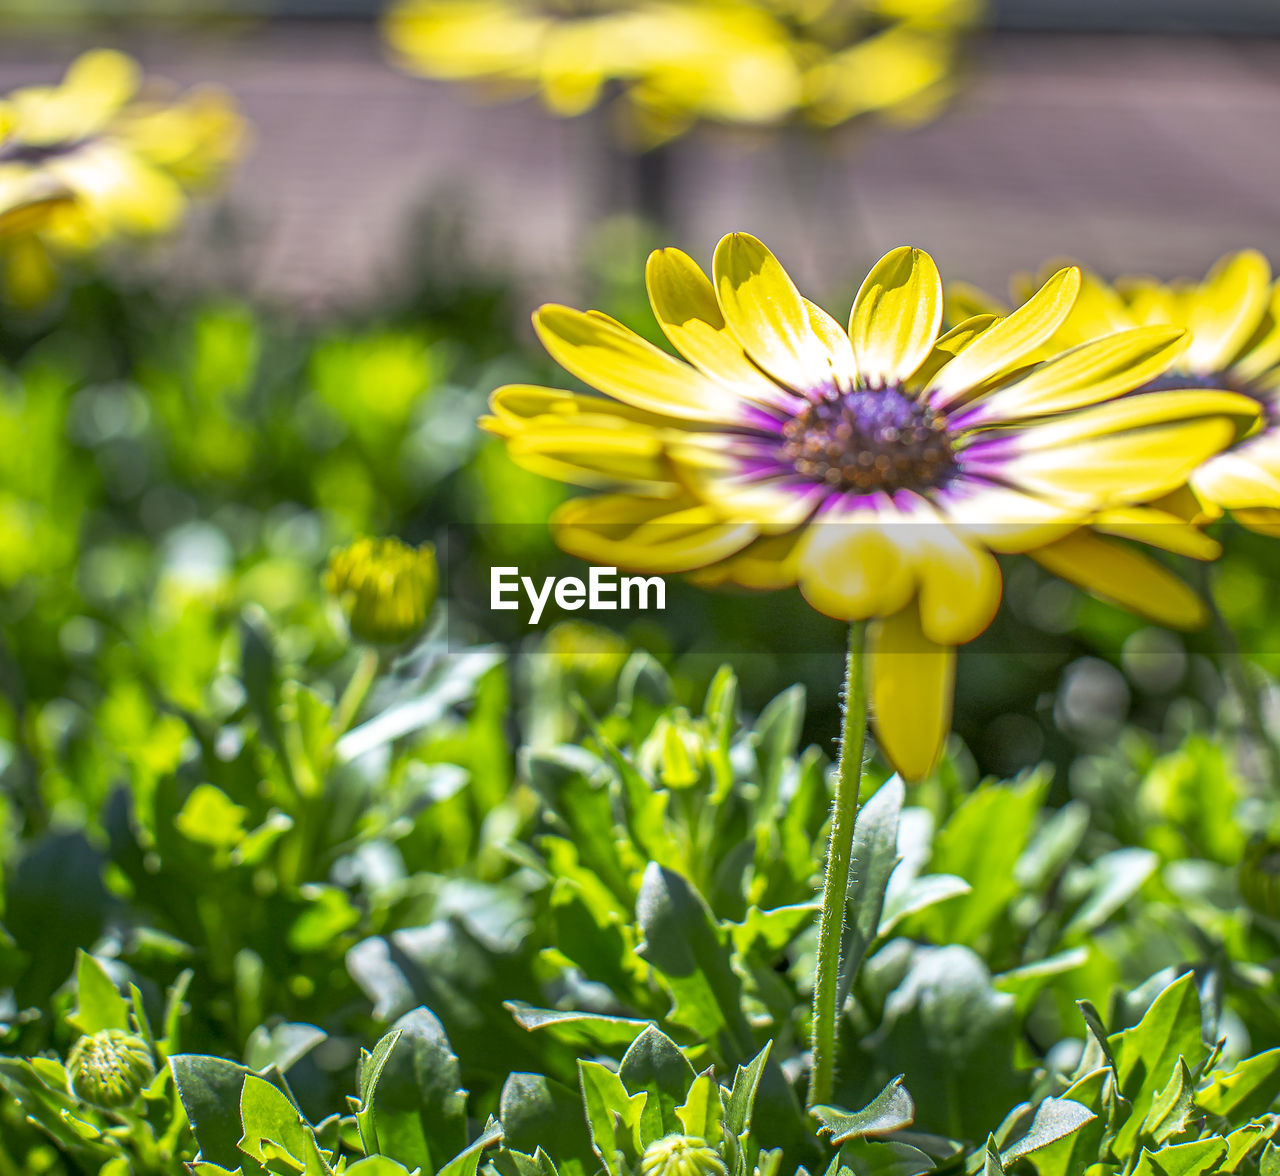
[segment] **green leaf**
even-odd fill
[[[1072,917],[1063,933],[1064,938],[1085,935],[1102,924],[1138,891],[1159,865],[1157,854],[1145,849],[1128,847],[1101,856],[1090,865],[1093,886],[1082,904]]]
[[[1112,1071],[1105,1066],[1078,1077],[1055,1102],[1069,1102],[1084,1108],[1092,1117],[1075,1130],[1029,1153],[1027,1158],[1042,1176],[1071,1176],[1087,1167],[1097,1157],[1105,1128],[1105,1123],[1098,1113],[1102,1108],[1104,1090],[1109,1083]]]
[[[1001,1154],[1002,1163],[1007,1168],[1022,1158],[1072,1136],[1097,1117],[1088,1107],[1069,1098],[1046,1098],[1037,1107],[1027,1132],[1018,1140],[1004,1148]]]
[[[769,1059],[772,1047],[771,1041],[747,1064],[738,1066],[725,1103],[725,1126],[735,1137],[750,1131],[755,1103],[762,1076]]]
[[[629,1043],[635,1039],[637,1033],[652,1022],[600,1013],[538,1009],[518,1001],[506,1001],[505,1006],[512,1014],[517,1024],[530,1031],[547,1031],[560,1040],[572,1045],[587,1045],[604,1049]]]
[[[639,1159],[643,1149],[640,1137],[640,1124],[647,1096],[643,1093],[630,1096],[618,1075],[599,1063],[580,1060],[578,1064],[583,1103],[593,1147],[612,1176],[626,1176]]]
[[[809,1113],[820,1121],[819,1132],[827,1134],[831,1142],[838,1146],[851,1139],[888,1133],[908,1126],[914,1121],[915,1107],[910,1095],[902,1085],[903,1076],[899,1075],[889,1083],[871,1103],[855,1113],[828,1106],[814,1106]]]
[[[380,1151],[430,1175],[446,1158],[460,1152],[466,1144],[466,1091],[460,1088],[462,1070],[440,1022],[431,1011],[421,1007],[401,1017],[391,1028],[397,1035],[381,1057],[362,1100]]]
[[[1275,1048],[1242,1060],[1231,1072],[1216,1075],[1211,1082],[1195,1094],[1195,1104],[1207,1113],[1234,1120],[1251,1118],[1267,1111],[1280,1093],[1280,1048]]]
[[[68,1018],[70,1024],[84,1034],[93,1034],[109,1029],[130,1030],[129,1005],[99,961],[82,950],[77,952],[76,978],[77,1006]]]
[[[698,1076],[689,1089],[688,1096],[682,1105],[675,1109],[683,1134],[705,1139],[712,1147],[718,1147],[723,1137],[722,1124],[724,1117],[720,1088],[709,1071]]]
[[[704,900],[682,876],[651,861],[645,871],[637,903],[637,918],[645,938],[639,953],[663,976],[672,996],[671,1021],[714,1043],[723,1058],[731,1062],[747,1056],[754,1050],[753,1036],[741,1007],[741,982],[731,966],[726,934],[716,924]]]
[[[1154,1152],[1143,1149],[1135,1171],[1135,1176],[1201,1176],[1215,1169],[1221,1159],[1225,1156],[1227,1145],[1222,1138],[1211,1138],[1182,1144],[1164,1147]]]
[[[591,1144],[583,1117],[581,1095],[542,1075],[526,1073],[512,1073],[505,1081],[500,1095],[499,1116],[507,1148],[534,1155],[540,1147],[547,1147],[555,1153],[565,1171],[581,1171],[591,1161]]]
[[[1209,1056],[1202,1039],[1201,1009],[1193,974],[1185,973],[1161,992],[1138,1024],[1107,1039],[1114,1056],[1120,1092],[1132,1105],[1132,1113],[1117,1131],[1115,1147],[1117,1156],[1126,1157],[1133,1151],[1140,1131],[1158,1091],[1158,1087],[1172,1071],[1179,1057],[1185,1060],[1190,1071],[1194,1074]]]
[[[881,1142],[855,1138],[842,1147],[838,1159],[838,1176],[848,1173],[854,1176],[922,1176],[936,1167],[934,1160],[918,1147],[902,1142]]]
[[[883,784],[858,812],[854,826],[851,882],[847,893],[845,945],[842,953],[838,1004],[842,1005],[872,943],[878,935],[889,879],[898,863],[897,844],[899,821],[905,797],[905,785],[896,774]]]
[[[192,790],[182,808],[174,819],[174,827],[188,840],[217,850],[228,851],[237,845],[245,836],[245,821],[248,811],[242,806],[234,803],[222,790],[211,784],[199,784]]]
[[[475,1176],[484,1150],[502,1141],[502,1130],[499,1124],[491,1118],[487,1124],[484,1132],[460,1153],[439,1169],[438,1176]]]
[[[1271,1140],[1280,1128],[1280,1120],[1273,1116],[1266,1116],[1231,1131],[1226,1137],[1228,1152],[1220,1170],[1229,1173],[1234,1172],[1262,1142]]]
[[[302,1168],[307,1151],[306,1135],[309,1129],[297,1108],[281,1090],[266,1080],[251,1074],[245,1077],[240,1099],[240,1112],[243,1134],[238,1145],[241,1151],[265,1165],[277,1158],[277,1152],[268,1145],[274,1145],[298,1162],[298,1169]]]
[[[274,1066],[283,1074],[326,1039],[324,1031],[313,1025],[287,1022],[271,1027],[259,1026],[250,1034],[245,1051],[245,1063],[251,1070],[262,1071]]]
[[[937,942],[973,945],[1004,916],[1009,905],[1021,891],[1013,871],[1026,846],[1049,783],[1047,775],[1037,773],[1021,783],[983,784],[968,795],[936,836],[928,869],[930,873],[954,875],[971,884],[971,892],[948,903],[945,910],[936,907],[917,916],[921,927]]]
[[[362,1158],[347,1166],[345,1170],[347,1176],[411,1176],[411,1170],[394,1160],[384,1156],[373,1155]]]
[[[681,1127],[675,1111],[685,1100],[696,1075],[694,1069],[676,1044],[653,1024],[645,1027],[628,1048],[619,1066],[619,1077],[630,1094],[647,1093],[642,1120],[642,1141],[646,1146],[666,1135],[678,1132]]]
[[[1162,1145],[1185,1131],[1193,1110],[1193,1084],[1184,1060],[1178,1057],[1166,1085],[1156,1093],[1142,1124],[1141,1133],[1153,1139],[1155,1143]]]
[[[203,1160],[229,1168],[239,1168],[241,1157],[237,1144],[243,1132],[239,1111],[243,1084],[250,1071],[245,1067],[221,1058],[201,1055],[180,1054],[170,1058],[170,1067],[183,1108],[189,1121]]]

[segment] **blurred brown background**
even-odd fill
[[[745,228],[765,238],[812,290],[842,295],[868,260],[896,243],[913,242],[935,251],[945,271],[1003,292],[1009,272],[1067,253],[1107,272],[1199,273],[1222,251],[1252,243],[1280,259],[1280,41],[1254,32],[1280,11],[1273,3],[1220,8],[1210,26],[1234,32],[1143,32],[1145,19],[1129,20],[1130,32],[1049,30],[1055,10],[1028,2],[1001,10],[998,29],[976,39],[961,96],[937,123],[907,131],[873,129],[834,136],[820,147],[798,135],[784,142],[707,132],[681,139],[672,150],[672,235],[703,259],[726,230]],[[401,280],[406,242],[426,205],[464,210],[469,248],[487,265],[515,272],[540,298],[572,297],[575,260],[612,183],[601,127],[589,118],[557,122],[533,103],[481,107],[463,90],[406,76],[386,63],[374,22],[345,19],[264,22],[244,28],[4,37],[0,50],[0,88],[58,77],[75,49],[87,43],[117,43],[137,54],[147,68],[186,83],[215,81],[232,90],[256,129],[254,146],[220,210],[205,209],[188,232],[188,246],[163,264],[215,276],[302,308],[336,308],[371,299]],[[1186,29],[1213,7],[1185,0],[1164,10]],[[1101,27],[1117,8],[1099,4],[1086,22]],[[210,221],[226,248],[208,250]]]

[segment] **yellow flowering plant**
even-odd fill
[[[483,83],[497,94],[539,94],[549,111],[562,116],[580,115],[616,92],[624,96],[629,135],[649,145],[672,137],[699,121],[767,127],[794,120],[829,127],[869,113],[918,122],[934,114],[950,93],[959,36],[980,17],[980,0],[539,0],[398,0],[388,11],[384,30],[394,56],[406,68],[427,77]]]
[[[91,250],[117,237],[154,235],[174,229],[185,211],[188,192],[215,180],[238,154],[245,136],[244,124],[225,94],[202,88],[175,96],[160,84],[144,83],[137,63],[122,53],[98,48],[76,58],[58,85],[22,87],[0,98],[0,252],[5,288],[14,301],[35,306],[46,300],[57,284],[59,261]]]
[[[739,232],[720,241],[710,277],[678,249],[659,250],[650,257],[646,278],[653,312],[678,357],[652,345],[605,314],[548,304],[533,316],[538,335],[553,358],[599,394],[521,385],[497,389],[482,425],[505,439],[512,458],[527,469],[605,492],[569,500],[551,521],[561,547],[585,559],[651,573],[688,573],[706,582],[774,589],[796,585],[814,608],[850,624],[843,726],[818,945],[811,1104],[829,1099],[834,1065],[837,964],[869,705],[882,755],[907,779],[919,779],[934,766],[949,728],[955,649],[980,634],[992,620],[1002,595],[998,555],[1028,553],[1060,573],[1167,625],[1193,626],[1203,618],[1199,598],[1156,562],[1090,530],[1097,515],[1150,501],[1179,487],[1194,469],[1255,427],[1257,400],[1225,389],[1134,391],[1160,378],[1186,347],[1181,327],[1141,326],[1059,349],[1048,347],[1077,303],[1081,273],[1063,268],[1009,316],[976,315],[943,333],[943,288],[935,262],[920,249],[895,248],[872,268],[856,297],[846,328],[801,295],[779,262],[758,239]],[[1173,519],[1160,543],[1197,552],[1190,527]]]

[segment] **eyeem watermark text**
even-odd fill
[[[521,575],[517,566],[496,566],[491,569],[490,607],[494,610],[515,610],[520,608],[522,594],[531,609],[529,625],[538,624],[548,604],[553,600],[558,609],[574,612],[585,607],[589,611],[666,610],[666,583],[658,576],[619,576],[617,567],[590,567],[587,581],[571,576],[543,578],[540,586],[530,577]]]

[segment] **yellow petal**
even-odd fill
[[[1268,309],[1254,335],[1244,346],[1230,368],[1232,374],[1249,381],[1258,380],[1280,365],[1280,282],[1271,288]]]
[[[1055,543],[1031,552],[1031,557],[1054,574],[1159,624],[1182,629],[1195,628],[1204,622],[1206,615],[1204,606],[1197,595],[1183,582],[1148,557],[1128,547],[1108,541],[1083,529]]]
[[[500,435],[510,435],[533,423],[559,423],[586,418],[610,417],[655,428],[688,429],[688,422],[648,412],[609,398],[532,385],[504,385],[491,394],[490,405],[492,416],[481,418],[480,425]]]
[[[974,411],[964,417],[967,425],[1004,422],[1093,405],[1133,390],[1162,374],[1185,346],[1185,333],[1172,328],[1148,327],[1120,332],[1080,345],[1038,365],[1015,382],[975,402]]]
[[[1071,309],[1079,288],[1080,278],[1078,269],[1069,268],[1060,271],[1048,280],[1035,295],[1008,316],[993,323],[938,372],[929,388],[935,405],[942,407],[961,398],[989,379],[1018,367],[1056,332]]]
[[[919,368],[935,345],[942,319],[943,307],[942,283],[934,260],[924,251],[904,246],[890,251],[872,269],[860,288],[851,312],[849,334],[863,382],[873,387],[902,383]]]
[[[804,533],[798,530],[785,535],[771,536],[757,539],[739,553],[690,575],[694,583],[707,587],[716,587],[727,584],[760,591],[778,590],[790,587],[796,583],[798,570],[798,556]]]
[[[1148,428],[1089,438],[1050,449],[1038,449],[1005,462],[1001,475],[1026,492],[1062,498],[1069,503],[1091,502],[1098,508],[1147,501],[1172,491],[1185,482],[1197,466],[1231,442],[1235,431],[1231,422],[1221,417],[1162,424]]]
[[[896,540],[874,510],[827,513],[806,527],[798,560],[798,581],[803,596],[815,609],[838,619],[851,620],[891,614],[902,609],[914,594],[916,585],[908,550]]]
[[[1023,451],[1055,449],[1067,444],[1097,436],[1140,429],[1152,425],[1196,419],[1220,418],[1230,422],[1237,436],[1242,435],[1257,421],[1259,406],[1252,398],[1237,393],[1215,390],[1171,390],[1128,396],[1052,419],[1024,426],[1018,433],[1018,448]]]
[[[929,639],[942,645],[960,645],[978,636],[990,624],[998,609],[1001,597],[1002,580],[998,562],[985,550],[980,548],[953,529],[922,499],[918,499],[921,508],[916,515],[917,521],[903,524],[895,536],[914,535],[914,559],[919,588],[918,604],[922,630]]]
[[[1280,537],[1280,509],[1274,508],[1247,508],[1234,511],[1232,515],[1233,519],[1250,530],[1271,537]]]
[[[668,248],[651,253],[646,268],[646,283],[650,301],[659,325],[676,350],[706,375],[732,386],[742,395],[767,404],[794,402],[793,397],[767,377],[746,355],[740,342],[726,324],[710,280],[690,257],[678,249]]]
[[[564,306],[550,305],[542,307],[534,316],[535,329],[548,352],[569,372],[605,393],[635,407],[649,411],[694,420],[733,421],[739,412],[736,399],[727,389],[654,346],[606,316],[581,312]]]
[[[1116,537],[1132,539],[1169,552],[1200,560],[1217,559],[1221,554],[1221,545],[1198,528],[1170,513],[1151,507],[1140,506],[1111,508],[1100,513],[1092,522],[1097,531]]]
[[[981,315],[994,318],[1008,315],[1009,309],[1006,304],[974,284],[961,281],[948,281],[944,290],[944,322],[958,325],[967,319]]]
[[[883,755],[906,780],[915,781],[927,775],[938,762],[949,730],[954,686],[955,649],[931,642],[923,632],[914,602],[893,616],[871,623],[868,635],[868,665],[872,717],[877,741]]]
[[[805,304],[809,313],[811,326],[816,336],[822,341],[830,361],[832,374],[837,384],[847,388],[853,387],[858,381],[858,367],[850,338],[843,328],[824,310],[806,299]]]
[[[1192,337],[1185,360],[1192,370],[1200,372],[1218,371],[1228,367],[1242,346],[1253,334],[1266,311],[1270,293],[1270,265],[1257,250],[1244,250],[1219,262],[1195,293],[1189,307],[1188,322]]]
[[[1244,444],[1207,462],[1191,476],[1192,487],[1197,494],[1220,507],[1238,512],[1243,508],[1264,507],[1280,507],[1280,438],[1269,433],[1257,441]]]
[[[982,314],[965,319],[939,338],[921,366],[916,371],[908,382],[909,388],[916,390],[926,387],[940,369],[987,329],[999,320],[998,315]]]
[[[663,502],[623,495],[603,495],[570,500],[556,509],[550,523],[557,543],[567,552],[590,562],[653,574],[688,572],[712,565],[738,552],[756,537],[754,529],[747,525],[721,523],[711,508],[687,501]]]
[[[1070,314],[1053,342],[1066,345],[1089,341],[1119,331],[1131,329],[1139,325],[1121,297],[1114,288],[1090,271],[1082,268],[1080,289]]]
[[[775,379],[800,393],[826,385],[831,379],[831,365],[826,348],[813,331],[808,308],[796,287],[774,255],[756,238],[741,232],[724,237],[716,248],[713,267],[717,294],[724,318],[755,362]]]
[[[508,452],[514,462],[530,471],[576,484],[597,487],[609,485],[646,483],[646,492],[660,493],[669,492],[674,481],[672,465],[666,456],[662,438],[655,433],[600,418],[594,421],[585,420],[558,427],[529,428],[508,439]]]
[[[1087,510],[1073,509],[1060,501],[1036,497],[1006,486],[963,480],[948,488],[938,501],[947,518],[975,542],[1003,554],[1020,553],[1068,534],[1088,518]]]

